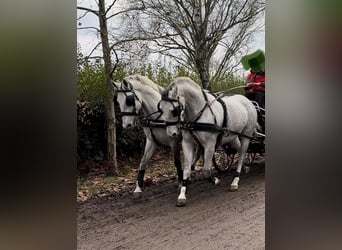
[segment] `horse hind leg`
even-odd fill
[[[233,177],[233,181],[232,181],[230,189],[233,191],[237,191],[240,178],[239,178],[243,164],[245,159],[245,155],[247,151],[249,143],[250,140],[248,138],[244,137],[242,137],[240,141],[241,141],[241,146],[239,151],[239,155],[237,167],[236,171]]]
[[[236,137],[231,143],[232,148],[233,148],[240,154],[241,147],[241,143],[239,137]],[[248,166],[244,165],[242,165],[242,171],[245,171],[243,172],[247,173],[251,170],[250,169]],[[237,169],[237,164],[234,164],[234,168]],[[245,156],[244,160],[246,158]]]
[[[152,156],[156,148],[156,144],[152,141],[148,139],[147,140],[145,147],[144,154],[140,162],[139,167],[136,184],[136,189],[135,187],[134,193],[137,194],[142,192],[143,182],[144,180],[145,168],[148,162]]]

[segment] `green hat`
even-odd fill
[[[265,69],[265,55],[263,51],[262,50],[258,50],[253,53],[242,57],[241,62],[245,70],[251,69],[256,72],[261,70],[264,69]]]

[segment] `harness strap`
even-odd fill
[[[154,133],[153,134],[153,130],[151,126],[150,128],[149,126],[152,138],[157,145],[157,146],[161,147],[159,146],[163,146],[162,145],[157,139]]]
[[[133,112],[120,112],[118,113],[122,116],[137,116],[137,113]]]
[[[205,93],[203,89],[202,92],[206,102],[206,106],[205,107],[207,106],[211,112],[214,117],[215,124],[217,124],[216,116],[215,116],[211,106],[212,103],[209,103],[206,93]],[[215,97],[214,101],[216,99]]]
[[[221,129],[223,130],[223,132],[222,132],[218,135],[217,140],[215,147],[218,147],[221,142],[223,135],[224,131],[226,131],[227,129],[227,125],[228,117],[227,108],[224,102],[221,98],[217,98],[217,100],[222,106],[224,113],[223,124]]]
[[[198,131],[215,132],[219,132],[219,133],[223,132],[224,129],[222,127],[215,125],[217,124],[207,123],[202,123],[196,122],[198,123],[189,123],[185,124],[182,128],[194,131]]]
[[[214,116],[213,112],[210,106],[211,106],[211,102],[209,105],[208,99],[204,91],[202,89],[202,93],[204,98],[206,102],[204,106],[199,113],[198,112],[191,123],[196,123],[202,115],[204,111],[208,106],[211,111]],[[214,115],[215,122],[216,125],[216,118]]]
[[[159,120],[155,120],[143,118],[142,120],[141,118],[141,123],[142,127],[146,127],[161,128],[165,128],[166,126],[166,125],[165,121]]]
[[[156,120],[146,119],[142,119],[141,121],[142,127],[148,127],[150,130],[151,135],[153,140],[157,145],[158,146],[162,146],[162,145],[157,139],[154,133],[152,128],[165,128],[166,126],[165,122],[164,121]]]

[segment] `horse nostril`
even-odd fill
[[[176,137],[177,135],[177,133],[175,131],[172,135],[172,137]]]
[[[128,124],[127,127],[127,128],[131,128],[132,126],[132,124]]]

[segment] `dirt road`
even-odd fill
[[[238,192],[229,192],[228,188],[232,177],[232,173],[220,175],[221,185],[214,186],[206,181],[193,181],[188,190],[188,199],[186,207],[176,207],[177,191],[176,180],[170,180],[148,186],[140,198],[134,198],[131,191],[95,199],[78,205],[78,249],[88,249],[95,250],[110,249],[157,250],[165,249],[180,250],[197,249],[265,249],[265,176],[263,167],[258,167],[248,174],[241,176]]]

